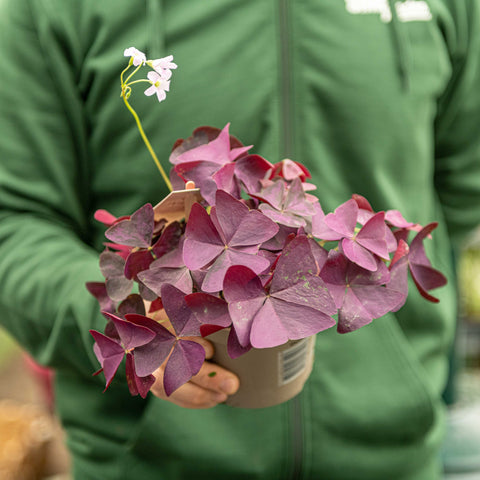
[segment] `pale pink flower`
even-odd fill
[[[150,96],[156,94],[159,102],[163,101],[166,97],[166,92],[169,91],[169,87],[170,83],[167,79],[162,77],[158,72],[154,71],[150,71],[147,75],[150,82],[151,82],[151,86],[145,91],[145,95]]]
[[[124,50],[124,56],[133,58],[133,66],[137,66],[145,64],[146,60],[146,57],[144,53],[133,47],[130,47]]]
[[[157,73],[168,81],[171,77],[172,73],[171,70],[177,68],[177,64],[173,63],[173,55],[169,55],[169,56],[154,60],[151,62],[152,66]]]

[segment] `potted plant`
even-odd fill
[[[286,400],[300,391],[312,367],[314,335],[334,327],[341,333],[351,332],[402,306],[408,294],[407,280],[409,272],[421,294],[429,301],[439,301],[428,292],[447,283],[445,277],[431,266],[422,243],[436,227],[436,222],[423,226],[406,221],[397,210],[375,212],[365,197],[354,195],[330,213],[324,212],[317,198],[310,193],[315,187],[307,182],[311,175],[303,165],[288,159],[272,164],[230,135],[228,123],[223,129],[200,127],[188,139],[175,142],[169,158],[172,168],[167,178],[149,145],[137,115],[128,103],[132,74],[125,80],[122,72],[122,95],[127,106],[134,115],[142,135],[172,193],[156,206],[147,203],[129,216],[118,218],[100,209],[95,217],[108,226],[106,249],[100,256],[100,267],[106,282],[86,284],[89,290],[97,299],[107,322],[104,332],[90,331],[95,340],[94,349],[108,386],[125,357],[129,392],[145,397],[154,381],[153,372],[165,361],[164,388],[168,396],[198,372],[205,358],[203,347],[189,338],[193,336],[207,336],[215,342],[218,354],[232,371],[242,358],[274,353],[273,361],[253,359],[255,377],[261,364],[272,364],[279,372],[250,386],[257,394],[257,398],[243,397],[242,388],[249,386],[248,373],[240,372],[241,387],[238,396],[230,402],[235,406],[262,407]],[[148,62],[135,48],[125,51],[136,72],[145,64],[150,66],[147,94],[155,93],[162,101],[169,86],[173,57]],[[158,321],[157,312],[165,312],[164,320]],[[258,390],[264,384],[267,393]]]

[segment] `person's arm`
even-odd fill
[[[31,11],[27,1],[7,1],[0,4],[0,76],[2,84],[0,91],[0,307],[0,322],[40,363],[59,368],[75,368],[91,374],[98,366],[91,348],[92,342],[88,329],[100,327],[97,303],[86,291],[84,282],[99,279],[98,254],[88,246],[88,183],[86,135],[81,100],[74,83],[74,67],[67,59],[66,45],[54,37],[43,16]]]
[[[30,2],[26,0],[10,0],[0,4],[0,50],[3,56],[0,66],[0,133],[0,322],[39,363],[60,369],[71,369],[89,376],[100,368],[92,349],[93,341],[88,329],[103,330],[106,321],[99,312],[98,304],[84,286],[87,281],[103,281],[98,264],[98,252],[89,246],[89,222],[90,218],[88,135],[83,114],[83,102],[75,81],[81,61],[69,52],[68,38],[57,38],[49,22],[57,12],[31,11],[32,7],[40,9],[50,4]],[[151,392],[158,397],[189,408],[207,408],[225,400],[227,393],[233,393],[238,387],[238,379],[230,372],[206,362],[199,374],[167,398],[163,389],[163,366],[155,374],[158,379]],[[214,353],[210,342],[196,339],[205,345],[208,359]],[[70,32],[75,42],[75,25],[62,29]],[[99,384],[99,396],[103,390]],[[208,376],[214,369],[216,374]]]
[[[467,233],[480,224],[480,2],[475,0],[461,2],[450,1],[453,21],[446,23],[444,33],[449,47],[452,64],[452,77],[447,90],[439,102],[435,134],[436,144],[436,161],[435,184],[443,209],[452,241],[458,248]]]

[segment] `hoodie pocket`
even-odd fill
[[[342,336],[334,331],[327,331],[318,336],[314,370],[308,384],[311,421],[306,423],[311,444],[308,449],[311,453],[312,479],[330,474],[328,478],[381,480],[386,479],[415,478],[413,474],[436,460],[442,425],[440,399],[416,353],[398,325],[394,316],[388,315],[357,331]],[[338,477],[331,473],[338,471]]]

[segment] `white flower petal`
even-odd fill
[[[151,85],[150,87],[145,90],[144,94],[147,96],[151,96],[156,93],[157,89],[156,89],[155,85]]]

